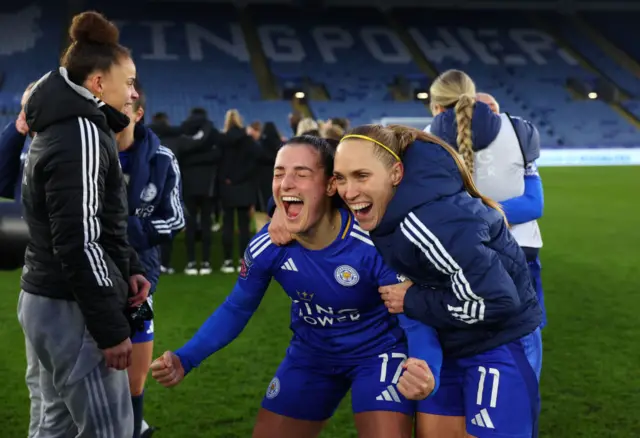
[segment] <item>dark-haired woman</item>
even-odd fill
[[[189,372],[238,336],[260,304],[272,278],[280,284],[292,301],[290,325],[293,335],[285,357],[267,388],[253,433],[252,438],[316,438],[350,389],[356,427],[360,438],[410,438],[415,406],[412,399],[428,397],[438,386],[442,352],[434,329],[388,313],[377,291],[377,287],[402,282],[396,273],[386,267],[371,241],[355,222],[353,214],[337,202],[333,173],[333,148],[322,139],[310,135],[290,139],[277,153],[272,181],[273,196],[279,209],[285,213],[285,227],[295,237],[290,245],[279,247],[271,243],[266,226],[258,232],[246,250],[238,280],[227,300],[214,312],[189,342],[174,353],[166,352],[152,364],[152,376],[166,387],[179,384]],[[422,388],[406,398],[398,394],[417,375]]]
[[[257,196],[255,220],[256,230],[262,229],[269,220],[268,213],[268,202],[271,195],[271,184],[276,155],[283,142],[276,126],[273,122],[266,122],[263,127],[258,139],[259,147],[259,151],[256,182],[257,184]]]
[[[159,245],[168,242],[185,226],[185,220],[181,195],[181,183],[179,166],[175,156],[170,150],[160,144],[160,139],[148,128],[139,123],[143,119],[146,99],[137,80],[136,87],[139,97],[132,105],[127,104],[124,112],[131,120],[129,126],[116,136],[120,160],[127,184],[129,214],[128,223],[128,233],[129,241],[137,252],[144,267],[151,285],[148,301],[150,305],[160,277],[160,258]],[[134,417],[134,438],[140,438],[143,418],[143,396],[146,379],[152,359],[154,340],[154,320],[149,320],[130,337],[133,344],[132,363],[128,371]],[[152,429],[145,437],[151,436]]]
[[[60,69],[48,73],[36,83],[25,105],[26,122],[31,130],[38,133],[31,144],[25,166],[22,193],[23,212],[31,238],[26,250],[18,309],[18,317],[28,342],[40,363],[40,385],[42,393],[43,412],[37,437],[74,436],[78,438],[127,438],[133,435],[133,417],[127,372],[132,354],[130,313],[146,300],[150,285],[143,275],[144,271],[127,239],[127,205],[125,183],[112,136],[129,125],[129,118],[120,111],[138,97],[134,85],[136,69],[128,50],[119,44],[117,27],[96,12],[86,12],[74,17],[69,32],[72,41],[62,57]]]

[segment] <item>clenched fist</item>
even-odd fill
[[[185,372],[180,360],[179,357],[170,351],[166,351],[162,356],[157,359],[151,364],[150,369],[152,373],[152,377],[160,384],[168,388],[175,386],[183,380],[185,376]]]
[[[402,367],[405,369],[398,382],[397,387],[403,396],[410,400],[422,400],[428,397],[435,387],[435,380],[433,374],[425,361],[413,358],[409,358]]]
[[[127,338],[116,346],[102,350],[103,354],[105,358],[106,366],[118,370],[125,370],[131,365],[132,355],[132,344],[129,338]]]

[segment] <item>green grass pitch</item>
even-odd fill
[[[640,436],[640,344],[638,278],[640,271],[640,243],[639,208],[640,167],[614,168],[542,168],[546,197],[545,216],[541,222],[545,246],[542,251],[543,279],[550,325],[544,330],[544,360],[542,382],[541,436],[554,438],[601,437],[623,438]],[[146,420],[162,429],[155,436],[171,438],[220,438],[249,437],[262,396],[285,351],[290,335],[288,328],[289,300],[273,283],[261,306],[247,328],[235,342],[211,358],[180,386],[169,391],[150,381],[146,394]],[[205,319],[223,300],[233,284],[235,278],[217,273],[208,277],[187,277],[181,274],[162,278],[156,297],[156,354],[178,347],[190,337]],[[25,437],[28,419],[28,401],[24,378],[25,364],[23,338],[16,316],[19,272],[0,273],[0,434],[8,438]],[[336,438],[356,437],[346,399],[322,436]],[[183,244],[181,238],[176,245],[176,268],[184,267]],[[216,268],[221,258],[217,243],[213,252]],[[309,394],[309,403],[313,404],[313,394]]]

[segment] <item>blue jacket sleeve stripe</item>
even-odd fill
[[[439,240],[412,211],[401,224],[401,229],[406,238],[422,251],[431,264],[442,273],[450,276],[454,294],[461,305],[457,306],[447,305],[447,308],[453,317],[468,324],[473,324],[484,320],[485,314],[485,306],[484,299],[473,292],[461,268],[446,250]]]
[[[177,230],[182,229],[185,225],[184,211],[182,207],[182,203],[180,191],[180,169],[174,154],[164,147],[160,146],[157,152],[158,154],[165,155],[170,159],[171,169],[174,174],[174,185],[169,196],[170,204],[171,216],[164,220],[164,221],[170,230]],[[154,226],[160,233],[162,228],[155,225]]]

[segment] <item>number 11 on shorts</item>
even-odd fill
[[[403,353],[391,353],[391,359],[402,359],[399,364],[393,377],[392,384],[397,384],[399,380],[400,376],[402,372],[402,367],[407,359],[407,355]],[[387,371],[389,359],[389,353],[385,353],[377,356],[382,359],[382,363],[380,373],[380,382],[386,382],[387,376]]]
[[[490,403],[489,408],[495,408],[497,404],[497,398],[498,394],[500,377],[500,373],[498,369],[494,368],[489,368],[488,373],[493,375],[493,381],[491,393]],[[485,367],[479,365],[478,370],[480,374],[480,377],[478,385],[477,397],[476,401],[477,405],[482,405],[484,391],[484,387],[487,371]]]

